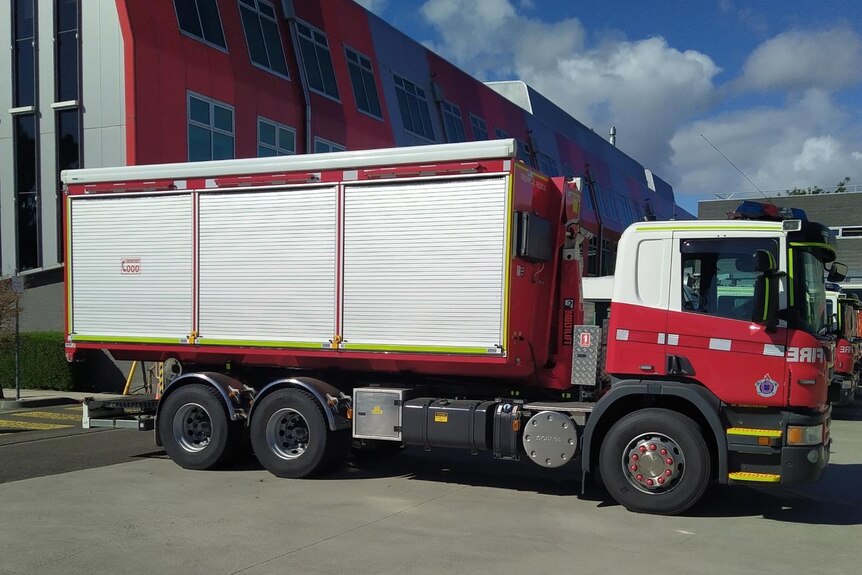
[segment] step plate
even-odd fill
[[[779,483],[781,479],[781,475],[772,474],[749,472],[744,472],[740,471],[738,472],[733,472],[728,475],[728,479],[734,481],[748,482],[765,483]]]

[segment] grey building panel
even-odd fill
[[[125,125],[125,99],[123,42],[117,9],[115,0],[89,0],[81,3],[81,30],[82,70],[84,117],[84,128]],[[87,156],[85,160],[87,167],[95,167],[103,164],[93,164]]]
[[[22,311],[20,322],[20,329],[25,332],[32,331],[62,331],[64,324],[64,307],[63,303],[64,297],[64,285],[61,281],[27,289],[21,301]]]
[[[15,254],[15,217],[13,153],[13,147],[11,135],[11,117],[8,113],[8,107],[3,107],[2,112],[2,120],[0,120],[0,130],[4,137],[0,137],[0,265],[2,265],[2,275],[7,276],[14,273]],[[9,136],[5,135],[9,131]]]
[[[529,113],[533,114],[532,104],[527,85],[522,81],[505,81],[501,82],[488,82],[486,85],[502,96],[514,103]]]

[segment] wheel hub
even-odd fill
[[[209,413],[204,407],[196,403],[189,403],[184,405],[175,413],[172,423],[172,428],[175,442],[186,451],[193,453],[200,452],[209,445],[212,435],[212,421]]]
[[[310,438],[309,426],[302,414],[291,408],[282,408],[275,412],[267,422],[266,433],[267,444],[272,451],[282,459],[291,460],[301,457],[307,450]]]
[[[678,484],[684,473],[685,467],[685,461],[683,451],[674,440],[667,436],[656,433],[646,433],[633,438],[624,452],[622,463],[625,475],[631,485],[643,492],[651,494],[656,494],[670,491]]]

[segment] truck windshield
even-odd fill
[[[814,334],[825,334],[829,324],[827,313],[826,297],[824,277],[824,262],[814,250],[796,248],[798,269],[794,289],[796,293],[795,300],[802,328]]]

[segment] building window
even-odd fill
[[[13,147],[15,172],[15,195],[17,206],[17,270],[21,271],[41,267],[40,232],[41,227],[38,176],[37,126],[35,114],[13,115],[14,131]]]
[[[434,134],[426,98],[425,91],[406,79],[393,75],[403,126],[406,131],[434,142]]]
[[[296,134],[294,129],[284,125],[258,117],[258,157],[266,157],[284,155],[291,155],[296,153]]]
[[[222,103],[197,95],[188,94],[188,161],[196,161],[230,159],[234,157],[234,115],[233,108]]]
[[[470,119],[473,136],[475,141],[483,141],[488,139],[488,135],[486,123],[483,119],[476,116],[470,113]]]
[[[498,128],[495,128],[495,139],[508,139],[509,135],[505,131]]]
[[[254,64],[284,77],[289,77],[274,6],[262,0],[239,0],[241,17],[249,50],[250,58]]]
[[[336,80],[333,69],[327,38],[325,34],[302,23],[297,23],[297,27],[302,61],[310,88],[315,91],[337,100],[339,96]]]
[[[382,115],[371,61],[366,57],[346,47],[346,57],[354,95],[358,109],[377,118],[382,119]]]
[[[227,50],[216,0],[173,0],[178,20],[180,30],[189,35],[206,42],[223,50]]]
[[[63,202],[62,183],[59,178],[62,171],[80,168],[81,151],[80,142],[80,115],[78,107],[56,111],[57,176],[56,191],[58,247],[58,261],[64,261],[63,222],[62,218],[63,210]]]
[[[537,156],[540,171],[546,175],[551,176],[557,176],[559,175],[556,161],[545,153],[539,152]]]
[[[516,139],[517,149],[517,157],[527,165],[533,167],[535,167],[533,163],[531,154],[528,147],[526,143],[519,139]]]
[[[35,56],[36,34],[35,0],[13,0],[12,6],[13,10],[12,17],[14,23],[13,30],[13,107],[27,107],[36,105],[36,60]]]
[[[314,147],[314,153],[322,153],[344,151],[347,149],[343,146],[320,138],[315,138]]]
[[[55,101],[60,102],[76,101],[79,97],[79,13],[78,0],[56,0],[55,17]]]
[[[599,266],[598,239],[594,234],[589,240],[588,244],[587,263],[587,275],[592,276],[598,276],[599,272]]]
[[[446,136],[448,142],[462,142],[466,141],[466,137],[460,109],[456,106],[447,102],[442,102],[441,107],[443,115],[444,128]]]
[[[602,240],[601,269],[601,275],[614,275],[615,267],[616,245],[611,243],[609,240],[604,239]]]

